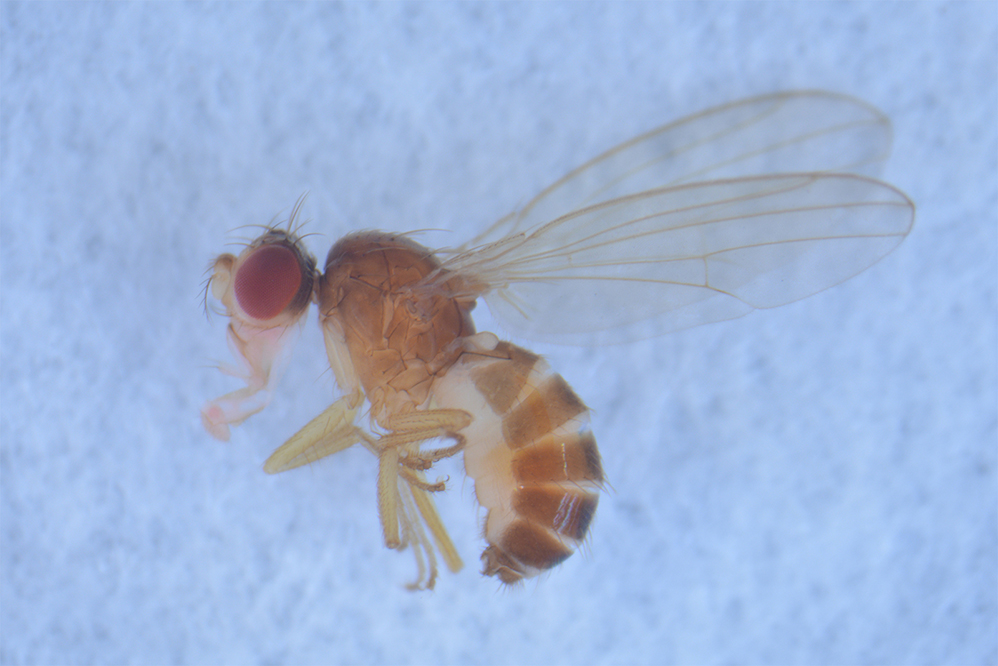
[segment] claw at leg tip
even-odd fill
[[[208,403],[201,409],[201,416],[202,424],[206,431],[213,437],[221,441],[226,442],[230,440],[230,430],[227,424],[223,421],[224,415],[220,407],[212,403]]]

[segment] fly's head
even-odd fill
[[[213,264],[209,286],[212,296],[222,303],[225,315],[244,324],[259,328],[270,328],[289,325],[303,316],[312,300],[318,278],[315,258],[304,246],[302,240],[294,231],[268,227],[265,232],[246,246],[238,256],[228,253],[218,256]]]

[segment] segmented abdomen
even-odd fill
[[[584,538],[596,509],[603,474],[597,446],[588,425],[588,409],[560,375],[553,373],[543,358],[507,342],[499,342],[494,349],[477,353],[467,352],[433,385],[433,402],[441,407],[462,409],[472,414],[473,423],[461,432],[466,437],[465,462],[467,473],[475,479],[477,499],[488,511],[484,535],[489,544],[482,554],[485,574],[498,576],[504,583],[513,583],[555,566],[571,555]]]

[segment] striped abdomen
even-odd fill
[[[492,351],[467,352],[434,384],[433,397],[437,406],[466,410],[474,419],[462,432],[466,439],[465,458],[466,472],[475,479],[477,499],[488,511],[484,535],[489,544],[482,555],[485,575],[497,575],[504,583],[513,583],[553,567],[568,558],[583,540],[596,509],[603,474],[596,442],[588,426],[588,410],[560,375],[553,373],[545,361],[535,354],[506,342],[499,342]]]

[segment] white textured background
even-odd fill
[[[998,659],[998,531],[996,477],[996,221],[998,217],[998,11],[996,3],[646,4],[4,4],[0,8],[0,155],[2,415],[0,425],[0,663],[115,663],[995,663]],[[590,405],[612,490],[601,502],[588,552],[522,589],[503,591],[477,573],[480,542],[472,487],[452,465],[453,489],[438,501],[468,567],[441,579],[434,594],[405,592],[413,560],[382,548],[374,501],[375,459],[358,448],[301,471],[268,478],[259,468],[268,453],[334,398],[317,328],[310,324],[272,407],[237,430],[229,445],[210,440],[198,424],[200,403],[235,386],[207,366],[226,355],[223,320],[205,321],[198,299],[204,269],[237,225],[268,222],[309,189],[310,246],[321,258],[337,236],[356,228],[451,228],[460,242],[596,152],[680,115],[744,96],[792,88],[823,88],[856,95],[882,108],[895,121],[895,154],[884,175],[918,204],[916,228],[899,250],[856,280],[795,305],[638,344],[599,351],[536,345]]]

